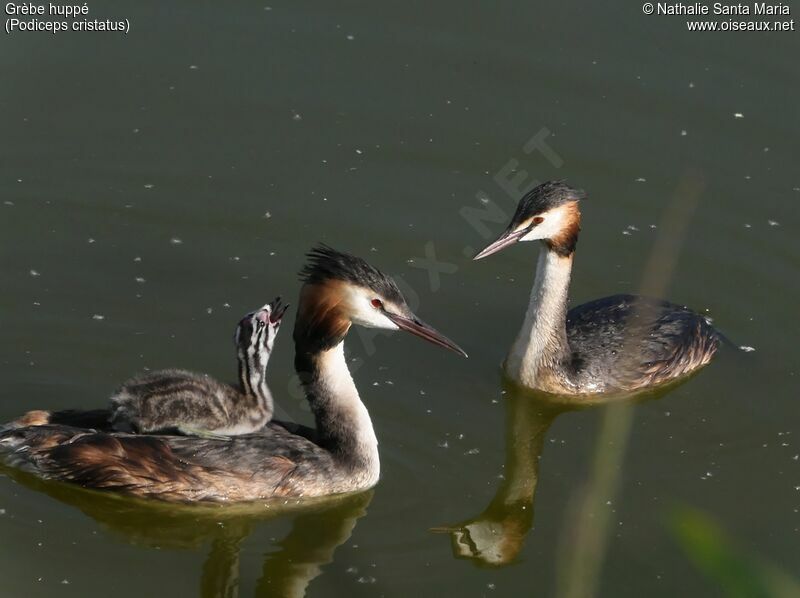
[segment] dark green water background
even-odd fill
[[[296,297],[302,254],[317,240],[351,251],[404,280],[419,314],[465,347],[468,361],[404,335],[351,335],[347,346],[359,367],[354,374],[381,441],[382,479],[373,494],[290,514],[155,510],[8,477],[0,478],[0,570],[3,596],[82,596],[228,595],[290,595],[309,582],[310,596],[556,596],[572,503],[589,475],[604,407],[554,414],[544,405],[504,396],[498,366],[522,319],[536,258],[535,246],[518,247],[476,264],[468,259],[489,234],[463,217],[464,207],[481,208],[480,191],[507,215],[515,204],[495,176],[508,166],[526,182],[562,176],[589,192],[571,292],[573,303],[639,288],[663,219],[687,175],[703,186],[664,295],[708,313],[735,342],[757,350],[741,356],[724,353],[700,375],[660,399],[637,404],[617,492],[607,509],[609,535],[596,593],[602,596],[718,596],[718,582],[696,569],[667,526],[675,504],[699,508],[725,529],[742,553],[793,573],[800,571],[800,480],[797,367],[799,147],[797,33],[687,33],[683,17],[644,16],[638,3],[609,7],[579,3],[441,2],[308,2],[224,3],[174,1],[89,3],[92,16],[130,19],[131,34],[13,34],[0,36],[0,421],[32,409],[100,406],[118,383],[142,367],[181,366],[228,378],[234,373],[233,330],[239,316],[279,294]],[[495,568],[454,557],[449,537],[429,529],[478,517],[501,489],[506,458],[522,463],[514,475],[523,495],[536,489],[534,527],[526,534],[533,505],[495,508],[491,534],[512,538],[498,550],[514,562]],[[292,311],[270,366],[270,381],[285,416],[308,421],[308,412],[290,388]],[[424,266],[427,250],[445,271],[431,278]],[[550,149],[526,151],[525,144],[538,134]]]

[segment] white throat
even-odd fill
[[[537,382],[544,370],[555,366],[564,356],[568,349],[566,337],[566,310],[573,256],[561,257],[554,251],[550,251],[543,243],[538,260],[535,279],[523,325],[512,347],[504,365],[506,372],[511,379],[527,387],[533,388],[542,387]]]
[[[361,400],[347,365],[344,352],[344,343],[341,342],[333,348],[320,353],[317,357],[317,372],[316,391],[325,412],[316,412],[318,425],[324,425],[326,433],[342,441],[343,446],[351,447],[355,454],[366,466],[365,476],[369,477],[371,482],[377,482],[379,471],[378,443],[369,413]]]

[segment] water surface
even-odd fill
[[[143,367],[183,366],[226,378],[234,375],[233,330],[240,315],[277,295],[296,296],[303,253],[318,240],[355,253],[402,279],[419,314],[465,347],[468,361],[406,336],[351,334],[347,347],[381,444],[382,480],[373,493],[284,513],[162,510],[8,475],[0,480],[3,592],[7,596],[137,596],[157,588],[168,595],[260,595],[290,595],[285,583],[312,596],[403,596],[410,595],[508,596],[557,594],[579,494],[591,478],[609,408],[565,409],[505,392],[498,367],[522,319],[536,258],[534,246],[518,247],[476,264],[468,258],[504,225],[464,217],[464,208],[486,209],[478,193],[507,215],[515,204],[502,181],[517,173],[522,185],[561,176],[588,191],[571,295],[574,303],[640,287],[661,227],[688,176],[701,190],[684,239],[670,246],[678,262],[663,284],[666,297],[707,313],[731,339],[757,350],[743,355],[724,353],[698,377],[654,400],[636,403],[614,497],[596,508],[609,522],[597,596],[723,596],[718,580],[696,568],[669,526],[674,507],[687,504],[714,519],[747,558],[763,559],[788,572],[800,572],[800,447],[797,436],[798,175],[797,34],[688,34],[679,18],[646,18],[638,6],[603,8],[569,2],[547,7],[530,3],[303,3],[237,4],[117,2],[96,12],[131,19],[129,36],[28,34],[2,37],[0,212],[2,422],[32,408],[99,407],[118,383]],[[292,385],[291,313],[270,366],[270,381],[285,416],[309,422],[308,412]],[[458,536],[478,519],[498,543]],[[537,134],[549,150],[525,148]]]

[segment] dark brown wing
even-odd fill
[[[335,464],[328,453],[305,438],[290,434],[285,428],[269,425],[262,433],[221,440],[189,437],[117,434],[49,424],[8,429],[0,434],[0,446],[7,454],[6,462],[45,478],[71,482],[84,487],[181,502],[210,501],[240,501],[316,494],[326,487],[326,474],[335,471]]]
[[[630,295],[615,295],[581,305],[569,311],[567,318],[567,335],[572,352],[573,368],[588,380],[600,380],[610,390],[630,391],[670,381],[686,375],[709,363],[718,348],[720,337],[706,318],[684,307],[660,300]]]

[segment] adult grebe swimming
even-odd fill
[[[576,394],[630,392],[670,381],[690,373],[708,363],[718,348],[720,336],[705,318],[685,308],[663,301],[630,295],[617,295],[600,299],[575,307],[567,313],[568,292],[573,259],[580,229],[580,214],[578,203],[586,195],[560,181],[551,181],[538,186],[522,198],[509,225],[499,238],[475,256],[476,261],[520,241],[542,240],[542,244],[529,304],[523,325],[503,366],[507,375],[522,386],[559,394]]]
[[[111,426],[116,431],[144,433],[175,430],[187,435],[235,435],[253,432],[263,427],[272,417],[274,409],[273,400],[266,382],[266,369],[282,319],[288,305],[282,305],[279,297],[272,302],[245,316],[238,324],[234,338],[237,350],[239,380],[237,386],[219,382],[207,375],[181,370],[162,370],[139,375],[125,382],[111,398]]]
[[[457,345],[414,316],[393,280],[359,258],[319,245],[308,254],[309,261],[301,273],[303,280],[294,334],[296,367],[316,421],[316,428],[272,421],[259,432],[223,440],[180,436],[156,436],[107,433],[58,424],[32,425],[11,428],[0,433],[0,446],[9,452],[7,461],[45,478],[68,481],[87,487],[173,501],[242,501],[280,497],[320,496],[369,488],[378,482],[380,468],[377,442],[369,415],[360,398],[345,361],[343,341],[352,323],[391,330],[403,330],[466,356]]]

